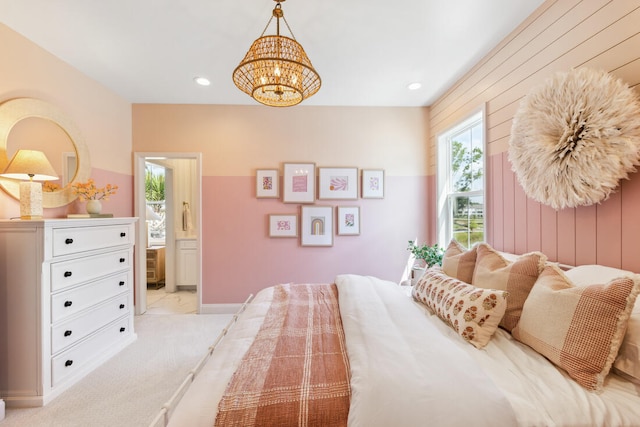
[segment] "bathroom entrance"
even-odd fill
[[[136,272],[135,313],[159,314],[201,312],[201,164],[200,153],[134,153],[135,163],[134,194],[135,214],[139,219],[139,230],[136,248]],[[191,304],[195,298],[195,307]]]

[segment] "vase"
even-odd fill
[[[99,214],[101,211],[102,206],[100,200],[91,199],[93,200],[88,200],[86,204],[86,209],[87,213],[92,214]]]

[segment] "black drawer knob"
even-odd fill
[[[121,232],[120,235],[120,237],[125,237],[126,235],[126,233],[125,232]]]
[[[72,306],[72,301],[65,301],[64,303],[64,307],[68,307]]]
[[[68,367],[72,365],[73,364],[73,360],[67,360],[65,363],[65,367]]]
[[[65,240],[65,244],[71,244],[73,243],[73,239],[72,238],[68,238],[66,239]]]
[[[123,263],[127,260],[125,258],[121,258],[119,259],[120,263]]]
[[[64,277],[70,277],[72,276],[72,272],[70,271],[65,271],[64,273]]]
[[[125,308],[125,304],[120,304],[119,307],[120,309],[124,309]]]
[[[120,332],[125,332],[126,328],[125,327],[121,327],[120,330]]]
[[[67,330],[64,332],[64,336],[67,337],[71,335],[72,335],[72,331],[71,330]]]
[[[119,284],[119,286],[124,286],[125,282],[124,281],[120,281]]]

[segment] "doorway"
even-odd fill
[[[151,238],[147,223],[147,200],[145,188],[147,165],[150,163],[162,167],[164,171],[165,198],[164,217],[165,227],[164,244],[162,248],[164,260],[164,278],[162,295],[175,296],[175,292],[195,292],[196,306],[196,313],[200,313],[202,304],[201,291],[202,271],[201,240],[202,233],[201,220],[201,153],[134,153],[134,213],[140,219],[136,241],[135,272],[135,314],[139,315],[147,312],[148,303],[147,292],[147,247],[152,246],[150,253],[156,254],[160,246],[157,229]],[[155,289],[152,299],[158,298],[158,293]]]

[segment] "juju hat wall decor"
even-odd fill
[[[606,199],[618,186],[620,180],[636,170],[634,166],[640,163],[640,102],[636,94],[623,82],[602,71],[584,68],[556,74],[542,85],[534,88],[523,100],[513,120],[508,155],[514,172],[527,195],[537,201],[557,209],[598,203]]]

